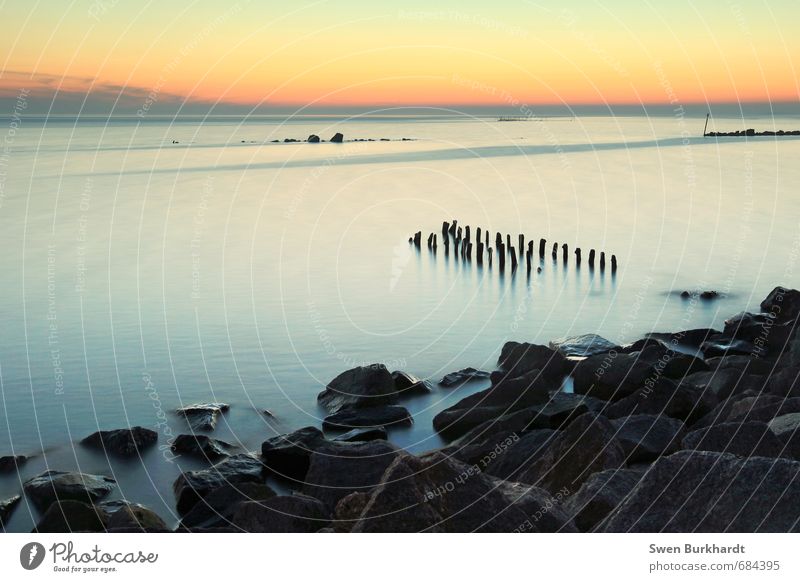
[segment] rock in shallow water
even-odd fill
[[[371,407],[391,405],[399,401],[393,377],[383,364],[373,364],[350,369],[340,374],[329,383],[324,391],[319,394],[317,398],[318,403],[330,413],[334,414],[346,408],[359,407]]]
[[[229,405],[224,403],[198,403],[177,410],[176,412],[186,418],[191,428],[196,431],[210,431],[214,429],[220,415],[229,410]]]
[[[240,454],[229,457],[208,469],[184,472],[176,480],[173,485],[173,491],[175,495],[178,512],[182,515],[186,514],[199,500],[215,489],[227,484],[237,484],[251,482],[260,483],[264,481],[264,466],[260,460],[248,454]]]
[[[384,426],[378,426],[370,428],[354,429],[334,438],[333,441],[350,442],[362,442],[374,440],[387,440],[387,432]]]
[[[183,434],[176,437],[170,449],[176,453],[213,461],[229,456],[228,450],[233,446],[221,440],[211,438],[205,435]]]
[[[322,425],[324,430],[348,430],[356,428],[370,428],[411,424],[413,420],[407,409],[401,406],[382,406],[378,407],[358,408],[346,408],[324,418]]]
[[[264,464],[272,473],[284,478],[299,481],[303,480],[308,470],[311,454],[326,442],[323,433],[315,427],[306,427],[293,432],[273,437],[265,441],[261,448]]]
[[[491,376],[489,372],[470,367],[446,374],[440,381],[439,384],[444,387],[451,387],[475,380],[487,379]]]
[[[47,471],[30,479],[23,484],[23,489],[28,497],[40,511],[44,511],[55,501],[71,500],[91,503],[104,497],[110,493],[116,485],[116,481],[109,477],[75,472]]]
[[[103,450],[107,453],[128,457],[140,455],[144,449],[154,445],[157,441],[159,435],[155,431],[139,426],[129,428],[104,431],[98,431],[81,440],[82,444]]]
[[[552,381],[558,381],[569,372],[571,365],[563,354],[546,346],[534,344],[510,341],[503,345],[497,366],[508,372],[508,376],[515,377],[524,375],[535,370],[539,372],[539,375]]]
[[[10,455],[0,457],[0,473],[4,473],[15,472],[20,467],[26,463],[28,459],[25,455]]]
[[[312,497],[297,494],[276,496],[262,501],[252,501],[243,503],[238,506],[232,521],[234,527],[246,532],[257,533],[312,533],[326,527],[330,524],[331,517],[330,510],[320,501]]]
[[[246,482],[235,484],[225,484],[211,491],[196,503],[181,520],[179,529],[188,529],[201,528],[206,529],[231,527],[234,515],[242,503],[267,500],[277,495],[268,485],[256,482]]]
[[[657,461],[617,509],[612,512],[599,530],[607,532],[698,532],[800,532],[800,506],[796,501],[800,496],[800,462],[759,457],[743,459],[730,454],[700,451],[681,451]]]
[[[586,357],[610,352],[618,349],[621,347],[597,334],[584,334],[553,340],[549,342],[549,346],[567,357]]]
[[[0,499],[0,529],[4,528],[4,524],[8,521],[11,515],[21,498],[18,494],[5,499]]]

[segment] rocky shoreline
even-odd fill
[[[192,431],[170,442],[172,453],[206,460],[207,468],[182,473],[172,485],[179,525],[174,531],[150,509],[128,501],[103,501],[117,485],[109,476],[50,470],[25,481],[19,494],[0,501],[0,524],[6,522],[23,497],[40,512],[38,532],[96,531],[363,532],[800,532],[800,334],[800,291],[776,287],[761,304],[761,313],[742,313],[727,319],[723,330],[701,329],[649,334],[630,345],[618,346],[594,333],[555,341],[547,346],[514,342],[504,344],[495,372],[467,369],[446,375],[437,386],[403,371],[391,372],[381,365],[353,368],[334,378],[317,399],[328,414],[320,428],[310,427],[266,439],[258,452],[242,452],[208,435],[229,406],[224,403],[199,404],[179,410]],[[415,456],[388,441],[386,427],[414,422],[402,402],[407,396],[444,389],[488,375],[492,385],[463,399],[437,414],[432,426],[448,443],[443,448]],[[157,445],[158,435],[145,427],[95,432],[82,442],[116,456],[135,457],[143,450]],[[0,457],[0,472],[17,471],[25,457]],[[271,485],[280,482],[290,493],[279,495]],[[563,391],[565,378],[571,378],[572,392]]]

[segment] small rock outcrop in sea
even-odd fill
[[[440,380],[439,385],[445,387],[451,387],[475,380],[489,379],[490,375],[490,372],[476,369],[471,367],[467,367],[458,371],[452,372],[447,374]]]
[[[330,140],[331,143],[342,143],[344,138],[343,134],[338,132],[334,134],[334,135]]]
[[[331,413],[336,413],[348,407],[356,407],[363,408],[396,404],[398,400],[394,379],[383,364],[373,364],[366,366],[362,366],[348,370],[335,377],[319,395],[317,399],[318,403]]]
[[[306,427],[290,433],[273,437],[265,441],[261,447],[262,459],[265,465],[270,472],[280,477],[301,482],[307,473],[311,455],[327,442],[321,430],[315,427]]]
[[[323,430],[348,430],[362,428],[390,427],[412,423],[412,417],[405,407],[394,405],[389,406],[375,406],[364,408],[346,408],[323,419]]]
[[[40,474],[23,483],[23,489],[27,497],[41,511],[45,511],[54,501],[72,500],[93,503],[109,494],[116,487],[116,481],[110,477],[74,472],[68,472],[51,470]]]
[[[181,434],[176,437],[171,446],[171,450],[176,453],[214,461],[229,456],[229,450],[234,447],[230,444],[220,440],[211,438],[205,435],[185,434]]]
[[[0,457],[0,473],[4,473],[15,472],[20,467],[26,463],[28,459],[25,455],[9,455]]]
[[[411,395],[424,395],[432,392],[432,388],[426,381],[404,371],[394,371],[391,375],[394,382],[394,386],[399,398]]]
[[[197,403],[177,410],[176,412],[186,418],[191,428],[197,431],[210,431],[214,429],[220,415],[229,410],[229,405],[225,403]]]
[[[158,437],[158,433],[152,430],[138,426],[127,429],[119,429],[104,431],[98,431],[84,438],[81,442],[85,445],[100,449],[108,453],[120,456],[127,457],[140,455],[145,449],[156,444]]]
[[[5,526],[15,508],[21,499],[20,495],[15,495],[9,498],[0,499],[0,529],[4,529]]]
[[[619,349],[619,346],[608,340],[596,334],[584,334],[550,341],[549,347],[558,351],[565,356],[570,357],[586,357],[610,352]]]
[[[307,143],[318,143],[320,142],[320,138],[318,135],[312,134],[307,138]]]

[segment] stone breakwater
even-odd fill
[[[451,390],[488,373],[470,368],[449,374],[438,383],[376,365],[351,368],[333,379],[317,398],[327,413],[322,429],[312,426],[265,439],[259,452],[243,452],[210,436],[217,418],[229,409],[225,403],[200,404],[180,410],[188,431],[171,444],[174,453],[205,460],[207,467],[182,473],[173,485],[178,528],[168,528],[163,518],[136,502],[104,500],[117,486],[111,477],[52,470],[24,480],[20,494],[0,501],[0,523],[8,520],[23,497],[40,513],[36,532],[88,531],[375,532],[783,532],[800,531],[800,334],[800,291],[777,287],[762,301],[759,313],[739,313],[726,321],[722,330],[696,329],[650,334],[622,347],[594,334],[556,340],[546,346],[519,342],[505,343],[488,388],[467,396],[436,415],[432,427],[448,441],[445,447],[415,456],[387,441],[387,427],[414,422],[403,401],[414,394]],[[94,433],[81,444],[130,458],[157,444],[159,434],[142,426]],[[20,455],[0,458],[0,471],[20,471],[26,459]],[[573,393],[560,390],[566,376],[572,377]]]

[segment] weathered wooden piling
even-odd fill
[[[468,225],[464,228],[465,240],[469,242],[471,239],[470,230],[470,226]]]
[[[600,254],[600,269],[601,271],[605,269],[605,265],[606,263],[605,258],[605,254],[606,253],[602,252]]]
[[[510,234],[506,234],[506,244],[508,248],[508,249],[510,253],[511,248],[513,248],[511,241]]]
[[[516,271],[518,263],[515,249],[513,246],[509,248],[510,253],[511,265],[511,269],[512,271]]]
[[[522,257],[524,249],[524,234],[519,234],[518,236],[519,248],[519,255],[521,261]]]
[[[482,264],[483,262],[483,257],[484,247],[483,242],[479,238],[476,247],[476,260],[478,264]]]
[[[478,244],[482,243],[481,230],[480,226],[479,228],[478,226],[476,229],[476,241]]]
[[[542,238],[541,238],[539,242],[539,257],[544,259],[545,253],[546,239]]]
[[[578,246],[578,248],[576,248],[574,252],[576,260],[576,264],[579,265],[581,264],[581,250]]]
[[[616,256],[612,253],[611,260],[611,267],[612,273],[617,271],[617,260]]]
[[[492,257],[493,249],[490,247],[489,246],[487,250],[488,256],[488,263],[491,268],[492,265]]]
[[[463,238],[463,231],[462,227],[458,227],[456,232],[456,236],[459,240]]]
[[[453,220],[451,224],[450,223],[449,231],[450,235],[455,236],[455,235],[457,231],[457,220]]]
[[[473,247],[473,243],[471,242],[467,243],[466,258],[469,261],[471,261],[471,256]]]
[[[553,260],[556,261],[557,259],[558,244],[557,242],[553,244],[552,251],[551,255]]]
[[[565,242],[563,245],[562,243],[562,250],[563,262],[566,264],[568,261],[568,246]]]
[[[488,249],[490,247],[489,240],[489,232],[487,229],[485,232],[485,245]]]
[[[505,263],[506,251],[504,246],[502,242],[499,248],[498,249],[498,253],[499,267],[501,271],[505,269]]]
[[[427,239],[427,247],[430,249],[432,247],[433,241],[433,233],[430,233]]]
[[[421,231],[418,231],[418,232],[414,234],[414,245],[418,248],[422,247],[421,246]]]
[[[594,267],[595,259],[595,250],[591,249],[589,253],[589,258],[588,262],[590,267],[592,268]]]
[[[502,236],[500,232],[498,232],[496,233],[495,242],[495,247],[499,247],[502,246]]]
[[[447,238],[450,224],[446,221],[443,221],[442,228],[441,232],[443,240]]]

